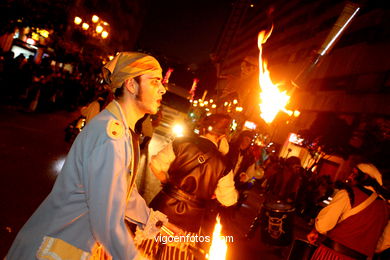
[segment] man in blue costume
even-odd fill
[[[159,232],[157,226],[167,222],[166,216],[159,212],[151,210],[137,191],[134,183],[139,154],[138,136],[134,133],[135,124],[145,113],[156,114],[163,95],[166,91],[162,84],[162,70],[157,60],[146,54],[131,52],[124,52],[119,54],[103,68],[105,78],[115,96],[114,100],[86,126],[76,139],[68,155],[62,170],[57,179],[51,192],[20,231],[9,251],[6,259],[97,259],[103,250],[105,257],[126,260],[134,258],[138,255],[133,240],[125,221],[137,224],[146,234]]]

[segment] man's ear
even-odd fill
[[[136,84],[136,83],[134,79],[135,78],[129,78],[131,79],[126,79],[124,83],[124,87],[132,94],[135,95],[137,92],[136,87],[137,89]]]

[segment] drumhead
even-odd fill
[[[292,204],[285,203],[280,201],[275,201],[277,202],[266,202],[264,205],[264,207],[272,211],[277,212],[292,212],[296,209],[295,208]]]

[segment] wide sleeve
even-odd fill
[[[134,184],[132,191],[132,193],[127,203],[126,212],[126,219],[131,222],[135,224],[139,225],[143,228],[146,224],[148,220],[150,213],[151,210],[147,205],[145,201],[142,197],[138,192],[136,185]]]
[[[238,197],[238,193],[236,189],[235,190],[233,170],[229,172],[229,173],[220,179],[219,180],[216,188],[215,193],[217,199],[222,205],[226,206],[230,206],[234,205],[237,201]]]
[[[86,193],[89,210],[90,224],[93,234],[96,240],[104,245],[105,249],[112,255],[113,259],[134,259],[137,254],[134,243],[125,223],[125,217],[127,194],[127,178],[128,170],[126,166],[126,156],[125,145],[122,140],[108,140],[103,144],[96,147],[89,156],[87,170]]]
[[[319,213],[316,219],[315,226],[316,230],[320,233],[323,234],[335,227],[343,213],[351,208],[351,207],[347,191],[345,190],[339,190],[333,198],[329,205],[322,209]]]

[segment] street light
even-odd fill
[[[99,25],[97,25],[96,28],[96,32],[98,33],[102,33],[103,29],[103,27]]]
[[[76,16],[74,19],[74,23],[77,25],[79,25],[82,21],[82,19],[81,18]]]
[[[108,32],[104,31],[103,31],[101,35],[102,38],[104,39],[108,37]]]
[[[93,23],[97,23],[99,21],[99,17],[97,15],[93,15],[92,17],[92,21]]]
[[[87,30],[88,30],[89,26],[90,25],[84,22],[82,25],[82,29]]]

